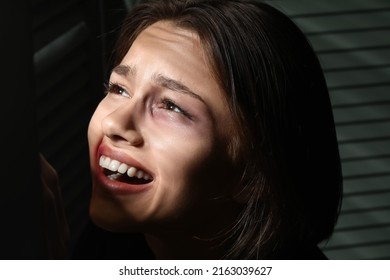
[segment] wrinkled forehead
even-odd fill
[[[187,28],[183,28],[172,21],[164,20],[162,21],[158,21],[144,29],[138,36],[139,37],[141,36],[147,38],[155,38],[169,42],[179,42],[187,44],[189,46],[200,43],[199,38],[196,32]]]

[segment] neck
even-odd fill
[[[150,231],[144,233],[147,242],[156,259],[220,259],[224,257],[231,246],[231,242],[227,240],[228,236],[228,232],[232,229],[241,210],[241,204],[231,203],[223,207],[219,207],[219,211],[209,211],[207,215],[201,215],[197,212],[187,218],[187,222],[185,222],[179,227],[162,230],[162,227],[158,227],[158,230]]]
[[[226,251],[227,249],[225,244],[221,245],[221,238],[216,238],[212,239],[208,238],[201,238],[189,235],[174,233],[165,233],[151,234],[149,233],[145,235],[146,240],[156,259],[221,259]]]

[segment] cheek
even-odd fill
[[[161,138],[155,138],[160,140],[160,147],[155,156],[161,178],[161,185],[166,193],[170,193],[170,200],[172,200],[173,205],[183,203],[201,203],[221,193],[220,184],[219,184],[228,164],[225,155],[219,154],[217,144],[212,138],[206,136],[202,137],[181,138],[164,142]]]
[[[188,140],[183,143],[176,143],[160,153],[159,164],[159,174],[161,175],[158,187],[152,199],[155,212],[155,219],[162,228],[166,222],[166,226],[180,227],[185,227],[189,230],[198,230],[201,228],[214,223],[220,219],[221,210],[223,214],[228,204],[231,203],[231,191],[237,182],[232,169],[224,154],[219,154],[215,143],[200,139],[192,139],[193,141]]]
[[[89,149],[91,160],[94,160],[96,154],[97,147],[103,137],[102,124],[102,120],[105,114],[104,115],[105,109],[104,111],[104,105],[103,107],[101,102],[91,117],[88,127],[88,134],[87,132],[88,139]]]
[[[196,170],[203,161],[205,161],[213,149],[213,133],[211,133],[209,129],[193,127],[169,127],[160,124],[160,126],[149,130],[152,132],[147,138],[154,155],[153,157],[158,158],[158,168],[161,168],[162,174],[168,172],[175,177],[182,177],[189,173],[192,170]]]

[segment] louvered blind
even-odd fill
[[[35,115],[33,103],[33,72],[30,29],[30,14],[28,2],[23,0],[0,1],[0,31],[1,39],[0,50],[1,72],[0,79],[2,84],[0,117],[2,121],[0,142],[2,158],[0,172],[2,178],[0,200],[0,219],[1,223],[0,238],[0,259],[18,259],[45,258],[45,245],[42,232],[42,192],[40,188],[40,182],[37,147]]]
[[[99,52],[101,47],[96,32],[100,24],[97,16],[99,5],[99,1],[69,0],[65,1],[31,0],[35,79],[35,93],[37,109],[37,119],[39,130],[39,146],[41,151],[58,172],[64,201],[64,205],[71,232],[71,247],[76,242],[88,221],[88,204],[91,190],[87,138],[87,129],[88,123],[102,91],[102,66]]]
[[[308,37],[319,57],[325,72],[333,106],[342,162],[344,182],[344,198],[341,215],[334,234],[330,240],[322,246],[329,259],[390,259],[390,0],[364,0],[322,1],[300,0],[267,1],[285,12],[298,24]]]

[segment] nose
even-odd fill
[[[121,106],[120,106],[103,118],[102,123],[102,129],[104,134],[113,141],[119,143],[124,143],[128,145],[135,146],[143,146],[144,140],[137,126],[137,121],[140,117],[140,112],[137,112],[136,106],[130,102]]]

